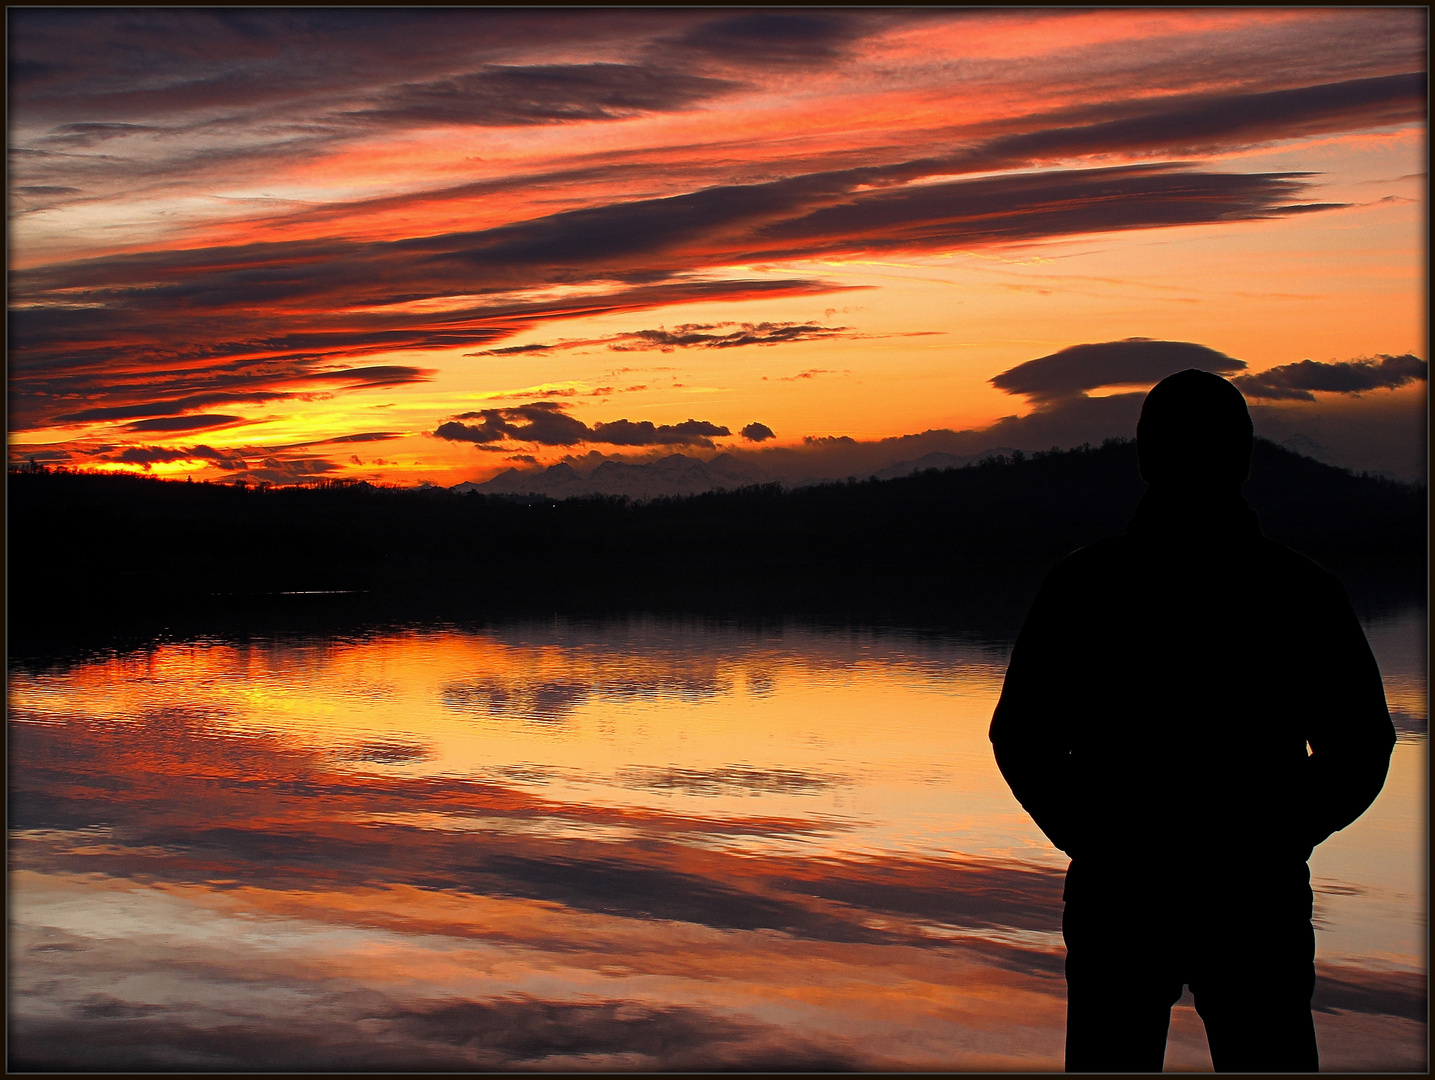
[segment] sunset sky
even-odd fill
[[[1232,375],[1251,400],[1259,434],[1311,438],[1339,463],[1409,476],[1422,468],[1426,390],[1427,14],[1422,8],[1122,10],[764,9],[33,9],[9,10],[9,432],[11,459],[184,477],[295,482],[335,477],[447,485],[570,456],[800,452],[836,435],[867,442],[932,431],[969,432],[969,444],[1046,446],[1127,433],[1141,390],[1193,363]]]

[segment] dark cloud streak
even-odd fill
[[[53,418],[55,423],[82,423],[112,421],[154,416],[178,416],[194,410],[225,404],[254,403],[289,398],[291,394],[278,391],[246,392],[217,392],[193,395],[169,401],[159,401],[123,406],[98,407],[60,415]]]
[[[138,421],[125,425],[126,430],[136,432],[153,432],[188,431],[222,427],[228,427],[244,423],[243,418],[231,415],[211,414],[179,417],[167,417]]]
[[[707,55],[736,65],[769,66],[803,66],[827,64],[840,59],[851,45],[868,30],[875,28],[874,20],[860,18],[868,12],[796,11],[762,11],[725,16],[694,26],[679,37],[661,43],[666,48]]]
[[[149,469],[153,464],[195,460],[209,461],[226,470],[245,469],[246,463],[240,455],[232,451],[215,449],[206,445],[198,445],[187,448],[170,448],[137,446],[129,447],[103,459],[124,464],[137,464]]]
[[[325,382],[336,364],[383,351],[483,347],[483,355],[537,353],[561,346],[497,344],[543,320],[655,307],[683,300],[818,292],[838,286],[804,279],[739,283],[694,280],[698,274],[746,264],[903,251],[932,252],[1112,231],[1273,219],[1340,206],[1308,200],[1308,173],[1225,173],[1171,162],[961,179],[966,174],[1120,155],[1170,158],[1315,135],[1423,122],[1429,78],[1389,53],[1377,62],[1317,66],[1306,85],[1279,85],[1291,72],[1229,72],[1206,83],[1221,91],[1140,97],[1129,88],[1063,109],[922,133],[869,152],[770,162],[750,173],[640,151],[574,158],[547,172],[333,204],[263,218],[293,225],[330,219],[356,225],[337,237],[150,251],[21,268],[10,274],[11,429],[129,420],[140,430],[183,429],[167,419],[218,407],[283,400],[323,384],[342,390],[405,384],[425,376],[375,369],[369,381]],[[484,10],[21,10],[11,16],[10,65],[14,190],[24,211],[149,183],[196,183],[301,157],[383,129],[606,122],[647,113],[689,110],[744,88],[766,70],[792,77],[854,57],[856,43],[900,24],[968,16],[954,13],[798,10],[613,12]],[[628,191],[682,193],[587,205],[495,227],[364,241],[364,215],[439,205],[540,185],[567,207],[620,176]],[[721,335],[699,326],[640,331],[610,349],[724,348],[835,336],[845,328],[758,322]],[[1251,385],[1254,396],[1310,398],[1309,373]],[[513,300],[527,290],[609,285],[606,295],[563,301]],[[481,298],[452,311],[403,309],[400,305],[458,296]],[[600,60],[554,62],[577,45]],[[536,63],[530,45],[541,36],[550,58]],[[817,161],[865,163],[818,171]]]
[[[1165,154],[1220,149],[1331,132],[1421,122],[1427,117],[1428,77],[1425,72],[1412,72],[1254,93],[1184,95],[1160,101],[1162,108],[1134,113],[1131,104],[1096,106],[1096,113],[1122,110],[1129,115],[1099,120],[1090,112],[1060,114],[1049,119],[1063,121],[1059,126],[1002,136],[981,143],[972,153],[972,159],[991,167],[1102,153],[1160,152]]]
[[[1261,372],[1237,377],[1231,381],[1249,398],[1272,400],[1292,400],[1315,401],[1314,392],[1357,394],[1372,390],[1397,388],[1415,381],[1428,381],[1428,362],[1409,354],[1395,356],[1382,354],[1378,357],[1342,362],[1325,363],[1307,360],[1271,368]]]
[[[1291,204],[1304,188],[1304,174],[1230,174],[1156,165],[1028,174],[863,191],[882,171],[856,169],[757,184],[714,187],[684,195],[575,210],[493,229],[374,243],[333,240],[296,241],[109,257],[12,273],[14,296],[31,323],[35,312],[27,307],[65,289],[69,308],[85,301],[107,314],[182,307],[194,311],[247,310],[268,305],[328,305],[339,310],[364,304],[389,304],[453,295],[606,280],[636,273],[662,279],[687,271],[766,259],[791,259],[865,250],[942,250],[976,244],[1027,241],[1087,232],[1270,218],[1313,207]],[[422,320],[392,312],[347,315],[352,332],[380,338],[395,326],[455,321],[457,312]]]
[[[272,319],[246,315],[211,318],[208,325],[216,338],[198,342],[187,336],[188,327],[166,324],[163,314],[132,310],[100,311],[77,326],[72,313],[11,310],[11,430],[173,413],[182,401],[189,409],[228,401],[277,399],[332,384],[337,389],[402,385],[427,379],[433,372],[401,364],[332,368],[337,357],[396,348],[435,348],[505,338],[544,320],[634,310],[707,299],[771,298],[837,291],[844,288],[807,278],[724,281],[678,280],[627,288],[574,300],[476,306],[457,312],[402,317],[403,330],[273,334]],[[105,401],[88,409],[75,409],[76,401]],[[252,321],[255,337],[236,341]]]
[[[932,251],[1101,231],[1265,218],[1310,208],[1291,204],[1305,182],[1291,174],[1221,174],[1162,165],[1058,172],[858,191],[880,177],[872,169],[856,169],[571,211],[494,229],[376,243],[335,240],[297,241],[108,257],[12,273],[11,368],[17,428],[81,410],[47,408],[37,399],[50,392],[104,395],[127,368],[158,378],[145,401],[223,390],[263,393],[273,385],[261,372],[285,357],[311,379],[327,358],[388,350],[469,346],[511,335],[531,320],[654,306],[707,296],[788,295],[837,287],[798,279],[733,282],[683,280],[686,273],[738,263],[896,249]],[[421,313],[393,308],[396,302],[635,277],[653,281],[567,302],[512,303]],[[217,385],[201,377],[165,386],[162,369],[186,358],[225,380],[224,367],[253,356],[248,384]],[[388,385],[411,377],[395,367],[376,367],[361,385]],[[734,346],[800,332],[770,324],[766,334],[732,338]],[[192,323],[205,318],[207,337],[196,343]],[[64,295],[65,308],[40,306]],[[92,390],[76,375],[92,371]],[[97,407],[137,404],[123,399]],[[77,320],[76,304],[91,305]]]
[[[649,421],[634,422],[624,419],[606,423],[598,422],[590,426],[566,414],[562,405],[551,400],[502,409],[491,409],[461,414],[453,420],[440,425],[433,434],[438,438],[481,445],[503,442],[529,442],[547,446],[573,446],[582,443],[592,443],[625,446],[651,446],[674,445],[712,448],[711,438],[731,435],[728,428],[692,419],[673,425],[655,425]],[[479,420],[478,424],[465,424],[463,420]]]
[[[723,334],[705,332],[733,324],[702,325],[690,324],[675,327],[673,331],[663,329],[638,331],[620,336],[622,340],[609,344],[608,348],[615,351],[636,351],[654,349],[667,352],[675,348],[730,348],[751,345],[769,345],[842,336],[848,327],[826,327],[816,324],[762,322],[741,324],[741,329]]]
[[[735,89],[738,84],[725,80],[629,64],[593,63],[587,64],[488,67],[480,71],[437,82],[404,85],[389,92],[377,107],[348,114],[350,118],[384,124],[396,122],[506,126],[622,119],[643,113],[676,111]]]
[[[605,345],[612,351],[655,351],[670,352],[676,348],[729,348],[753,345],[771,345],[836,337],[855,337],[848,327],[828,327],[813,323],[779,322],[744,323],[724,322],[711,324],[681,324],[670,330],[663,328],[639,330],[602,338],[578,339],[549,343],[537,343],[482,350],[466,355],[479,356],[506,356],[532,354]],[[732,326],[740,327],[725,333],[711,333]]]
[[[762,243],[743,257],[783,259],[862,251],[937,250],[1029,241],[1079,234],[1275,218],[1297,212],[1337,208],[1342,204],[1296,204],[1291,201],[1304,191],[1306,173],[1212,173],[1166,165],[1060,171],[903,186],[840,199],[759,228]]]

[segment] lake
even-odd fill
[[[369,633],[164,641],[121,654],[11,666],[9,688],[9,1048],[11,1068],[176,1070],[797,1069],[937,1070],[1061,1069],[1065,1007],[1060,924],[1064,859],[1016,804],[995,766],[986,736],[1011,641],[890,629],[635,618],[391,629]],[[1312,860],[1318,934],[1317,1034],[1326,1070],[1423,1070],[1426,1066],[1426,816],[1428,769],[1426,616],[1421,609],[1365,620],[1400,733],[1385,791],[1359,821],[1318,848]],[[1174,1013],[1167,1068],[1210,1069],[1203,1030],[1186,994]]]

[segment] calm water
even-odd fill
[[[130,655],[10,673],[9,1026],[11,1066],[165,1069],[496,1069],[511,1068],[1060,1069],[1064,1018],[1059,896],[1065,865],[1013,800],[994,765],[985,734],[1010,649],[1008,642],[796,627],[758,631],[702,621],[528,623],[490,631],[420,630],[369,637],[168,643]],[[1427,690],[1423,612],[1367,623],[1401,732],[1385,792],[1360,821],[1319,848],[1312,862],[1319,932],[1318,1032],[1326,1069],[1425,1068]],[[1176,1010],[1167,1067],[1209,1069],[1202,1028],[1187,999]]]

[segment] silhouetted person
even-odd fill
[[[1161,1071],[1172,1006],[1189,984],[1218,1070],[1316,1071],[1318,1060],[1310,1003],[1314,985],[1314,939],[1308,859],[1314,846],[1361,815],[1383,786],[1395,737],[1376,663],[1341,585],[1308,559],[1264,537],[1239,490],[1249,471],[1253,430],[1244,399],[1230,382],[1192,369],[1164,379],[1146,397],[1136,435],[1142,477],[1150,484],[1123,536],[1100,541],[1067,557],[1045,579],[1016,643],[990,731],[998,765],[1017,798],[1052,842],[1070,856],[1063,921],[1068,992],[1067,1071]]]

